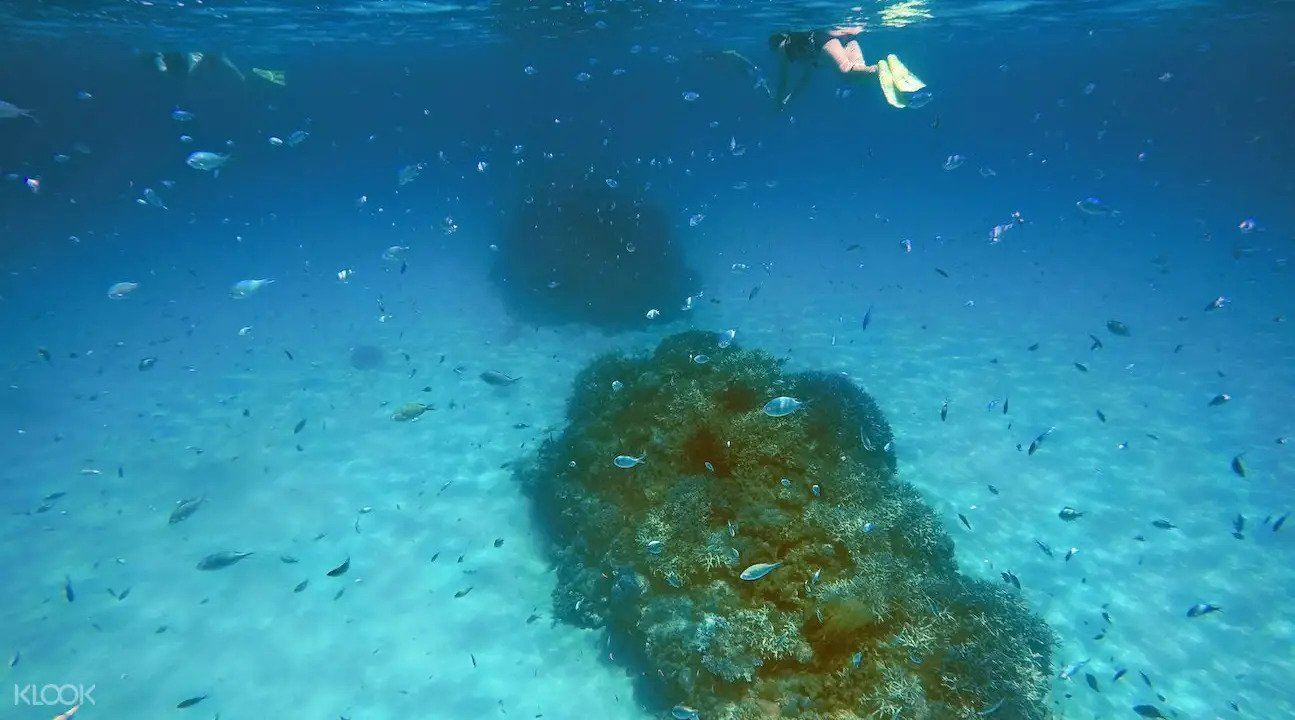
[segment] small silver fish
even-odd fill
[[[1089,661],[1090,660],[1087,659],[1075,662],[1068,665],[1060,672],[1059,677],[1064,680],[1068,680],[1074,677],[1082,668],[1086,666]]]
[[[513,377],[499,371],[488,370],[480,374],[480,379],[487,384],[502,387],[512,385],[522,378],[518,377]]]
[[[660,555],[664,548],[664,543],[659,540],[651,540],[646,544],[646,548],[649,553],[653,555]]]
[[[740,578],[745,581],[753,581],[758,580],[764,577],[781,566],[781,562],[773,563],[757,563],[748,567],[740,574]]]
[[[197,151],[190,154],[186,160],[186,164],[193,169],[205,172],[216,172],[228,162],[230,156],[207,151]]]
[[[1088,197],[1075,203],[1076,208],[1083,214],[1093,216],[1108,217],[1119,213],[1113,210],[1099,199],[1094,197]]]
[[[169,517],[168,524],[176,524],[190,517],[204,502],[205,498],[189,498],[179,502]]]
[[[398,173],[398,186],[403,186],[417,179],[422,173],[426,166],[425,162],[418,162],[401,168]]]
[[[697,710],[686,705],[682,704],[678,704],[671,709],[671,715],[674,720],[699,720],[699,714]]]
[[[165,210],[169,209],[157,193],[151,188],[144,188],[142,200],[143,200],[145,204]]]
[[[140,286],[138,282],[125,281],[115,283],[107,290],[107,297],[114,300],[121,299],[138,289]]]
[[[717,343],[717,347],[721,349],[729,348],[735,338],[736,330],[732,329],[729,329],[720,334]]]
[[[1209,603],[1201,603],[1195,605],[1188,609],[1186,616],[1192,618],[1197,617],[1216,612],[1222,612],[1219,606]]]
[[[231,297],[238,299],[242,299],[250,296],[260,291],[266,286],[275,282],[273,279],[248,279],[239,281],[232,286],[230,290]]]
[[[623,389],[624,385],[620,380],[614,380],[611,384],[611,388],[613,392],[619,392]]]
[[[790,415],[798,411],[804,404],[795,398],[786,396],[779,396],[767,402],[762,411],[768,416],[773,417],[782,417]]]
[[[637,458],[626,455],[620,455],[615,458],[613,462],[616,467],[624,469],[630,469],[642,464],[646,464],[646,454]]]
[[[709,356],[702,354],[697,354],[692,357],[693,362],[700,365],[708,363],[710,360]]]
[[[411,248],[408,246],[392,245],[385,249],[381,254],[381,259],[389,263],[394,263],[402,261],[406,252]]]
[[[196,566],[197,570],[207,571],[211,571],[225,568],[238,562],[254,554],[250,552],[223,551],[211,554],[203,558]]]

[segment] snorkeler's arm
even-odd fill
[[[787,93],[787,85],[790,61],[784,56],[782,56],[779,63],[778,78],[775,91],[771,94],[779,110],[785,106],[790,97]]]
[[[813,72],[815,66],[811,63],[806,63],[803,72],[796,85],[785,97],[783,101],[784,105],[788,104],[794,97],[798,95],[807,87]]]
[[[233,72],[238,77],[241,82],[247,80],[242,72],[223,51],[220,54],[220,60],[222,64]]]

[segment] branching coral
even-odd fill
[[[800,619],[795,614],[773,610],[767,607],[737,610],[726,616],[708,615],[699,627],[698,642],[703,667],[727,682],[751,681],[756,671],[766,660],[793,660],[803,663],[811,659],[811,649],[800,633]]]
[[[630,661],[641,678],[656,685],[650,701],[695,706],[706,720],[862,720],[866,718],[970,718],[1003,699],[995,720],[1047,719],[1052,633],[1014,594],[957,573],[950,538],[913,488],[896,477],[891,432],[872,399],[838,375],[784,374],[769,355],[732,346],[720,349],[713,334],[692,332],[669,337],[648,357],[605,356],[579,374],[568,408],[569,426],[517,472],[551,538],[558,569],[557,615],[584,626],[604,626],[618,646],[635,649]],[[801,411],[773,418],[760,411],[766,401],[784,394],[804,402]],[[738,577],[744,567],[777,562],[777,569],[751,582]],[[611,461],[619,455],[646,456],[646,463],[625,469]]]

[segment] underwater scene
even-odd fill
[[[0,655],[0,717],[27,720],[118,718],[845,720],[1277,719],[1295,716],[1295,275],[1295,3],[1206,0],[760,0],[316,0],[36,0],[0,6]]]

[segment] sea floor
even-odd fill
[[[1270,393],[1260,368],[1228,379],[1233,405],[1207,409],[1209,358],[1169,355],[1176,328],[1129,312],[1130,338],[1108,335],[1100,319],[1047,322],[1007,289],[968,306],[955,290],[803,293],[819,270],[787,263],[742,274],[718,271],[704,301],[684,322],[611,336],[574,327],[536,329],[514,325],[473,269],[431,268],[423,278],[434,291],[394,288],[390,276],[333,285],[302,302],[303,289],[325,278],[286,278],[252,298],[178,311],[191,289],[149,287],[118,303],[106,302],[97,286],[62,311],[72,325],[26,319],[2,361],[5,370],[0,559],[6,578],[0,606],[0,652],[20,662],[2,672],[14,683],[95,685],[85,717],[165,717],[184,699],[209,696],[184,712],[196,717],[394,718],[648,718],[599,633],[556,624],[549,613],[554,574],[509,467],[561,425],[570,382],[587,360],[610,349],[650,349],[661,336],[689,327],[738,330],[738,342],[789,358],[788,368],[845,372],[875,397],[894,429],[900,471],[945,519],[964,572],[996,580],[1008,569],[1059,637],[1055,666],[1089,660],[1077,679],[1055,682],[1058,717],[1132,717],[1131,706],[1147,702],[1182,717],[1295,717],[1295,625],[1280,609],[1295,589],[1294,526],[1276,534],[1260,522],[1290,509],[1290,492],[1276,486],[1293,468],[1270,417],[1242,399]],[[347,359],[355,343],[383,348],[383,367],[358,371]],[[195,569],[203,556],[228,549],[255,554],[218,572]],[[394,408],[413,401],[435,405],[415,422],[393,422]],[[178,499],[206,498],[191,518],[167,524]],[[512,387],[494,387],[477,378],[486,369],[521,377]],[[1231,474],[1229,459],[1245,449],[1251,472],[1245,480]],[[1224,612],[1187,619],[1187,607],[1217,602]],[[49,718],[50,708],[20,707],[6,718]],[[392,318],[379,323],[372,299],[381,289]],[[1056,428],[1033,456],[1020,449],[1051,426]],[[1057,518],[1063,505],[1085,512],[1073,523]],[[1230,534],[1238,512],[1247,518],[1243,540]],[[1087,332],[1100,333],[1105,347],[1090,351]],[[871,326],[859,327],[867,305],[876,305]],[[337,578],[325,574],[349,558],[349,571]],[[34,355],[36,344],[52,349],[49,363]],[[152,370],[136,369],[145,356],[158,357]]]

